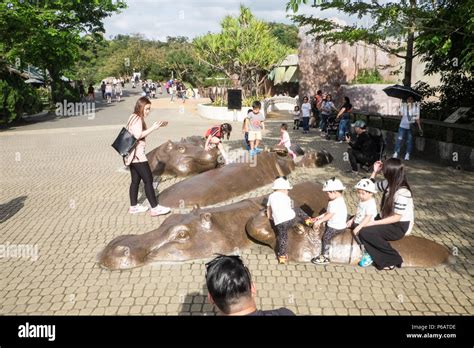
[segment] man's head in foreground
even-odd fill
[[[225,315],[245,315],[256,311],[255,295],[256,293],[255,287],[251,280],[251,275],[249,270],[243,263],[239,256],[227,256],[221,255],[206,264],[206,283],[209,293],[208,297],[210,302],[215,304]]]

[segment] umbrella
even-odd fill
[[[41,81],[37,79],[31,78],[29,79],[28,79],[24,81],[25,83],[34,84],[39,84],[43,85],[44,83],[44,81]]]
[[[420,94],[416,91],[409,87],[398,85],[394,85],[384,88],[383,90],[388,96],[404,100],[411,96],[415,101],[419,101],[422,99],[422,95]]]

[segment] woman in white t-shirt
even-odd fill
[[[389,241],[401,240],[404,236],[410,234],[414,223],[414,208],[412,195],[410,187],[407,181],[404,167],[400,160],[392,158],[382,163],[378,160],[374,165],[374,170],[371,176],[373,179],[381,169],[386,180],[382,182],[377,183],[378,190],[384,192],[382,200],[381,215],[381,219],[370,222],[360,231],[359,236],[360,240],[364,246],[367,253],[363,257],[359,265],[365,267],[373,263],[379,270],[383,269],[390,270],[396,267],[401,267],[403,260],[397,251],[390,245]]]
[[[303,99],[303,103],[301,107],[302,114],[303,128],[303,133],[305,133],[305,134],[309,132],[309,122],[311,114],[311,104],[309,103],[309,99],[306,95]]]

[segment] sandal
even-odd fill
[[[288,255],[282,255],[278,257],[278,260],[279,264],[287,264],[288,262]]]
[[[330,260],[326,257],[322,255],[319,256],[314,258],[310,261],[314,264],[329,264],[330,262]]]

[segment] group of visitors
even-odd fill
[[[173,104],[175,97],[182,100],[183,103],[185,103],[186,99],[193,96],[193,92],[191,88],[188,90],[183,82],[179,80],[175,79],[174,80],[170,80],[165,83],[165,88],[170,96],[171,96],[170,100]],[[192,95],[188,95],[188,91],[190,94]]]
[[[344,232],[347,228],[351,229],[363,252],[359,265],[365,268],[373,263],[379,269],[391,270],[397,267],[401,267],[403,260],[396,250],[390,245],[389,241],[395,241],[400,239],[411,232],[414,220],[414,210],[411,190],[406,178],[405,168],[399,159],[391,158],[384,162],[377,161],[370,179],[362,179],[355,186],[359,200],[357,210],[351,218],[347,220],[348,212],[344,199],[344,193],[345,187],[342,182],[334,177],[324,183],[323,190],[327,195],[329,201],[325,214],[312,218],[305,217],[303,212],[293,208],[292,202],[288,195],[292,187],[285,177],[280,177],[275,180],[272,193],[268,200],[267,216],[274,221],[277,237],[277,252],[279,263],[285,265],[288,261],[287,241],[289,231],[297,221],[296,216],[303,217],[306,223],[316,230],[324,225],[320,255],[310,260],[316,264],[326,264],[330,263],[331,240],[336,236]],[[376,202],[373,195],[378,191],[383,192],[381,213],[377,214]],[[386,179],[376,183],[374,179],[381,170]]]
[[[106,83],[106,81],[102,81],[100,88],[102,93],[102,99],[106,99],[108,104],[112,103],[112,99],[114,99],[118,102],[120,102],[123,94],[123,90],[125,82],[123,78],[118,79],[114,78],[111,82],[109,79]]]
[[[348,219],[348,211],[344,198],[345,185],[339,180],[333,177],[324,183],[323,190],[327,195],[329,202],[325,213],[315,217],[308,217],[300,208],[295,208],[289,196],[292,186],[286,177],[277,177],[272,187],[274,191],[269,197],[267,205],[267,215],[274,223],[277,240],[276,250],[279,264],[288,264],[288,233],[297,221],[304,221],[316,231],[323,227],[320,255],[310,261],[315,264],[322,265],[331,263],[331,240],[349,228],[361,249],[362,255],[359,264],[362,268],[373,264],[378,270],[391,270],[402,265],[404,259],[388,242],[399,240],[411,232],[414,221],[414,207],[411,189],[408,183],[404,166],[399,158],[392,158],[383,162],[375,161],[370,179],[361,179],[354,187],[359,200],[356,212]],[[249,271],[238,256],[228,256],[220,255],[206,265],[206,283],[209,293],[209,301],[217,306],[226,315],[295,315],[290,310],[283,308],[267,311],[258,310],[255,303],[256,290]],[[140,97],[136,103],[133,114],[129,117],[127,128],[138,140],[138,144],[130,155],[125,158],[125,164],[129,166],[132,180],[129,188],[130,202],[129,213],[134,214],[145,212],[150,208],[137,203],[139,183],[143,180],[146,195],[151,207],[150,213],[152,217],[170,213],[170,208],[159,205],[153,187],[153,177],[145,153],[146,137],[153,132],[167,125],[167,121],[159,121],[148,127],[145,121],[150,112],[152,102],[146,97]],[[262,138],[265,118],[261,112],[261,102],[255,101],[243,124],[243,130],[249,142],[249,150],[254,155],[259,154],[258,146]],[[205,150],[217,147],[228,164],[228,159],[222,146],[222,141],[226,136],[228,140],[232,130],[231,124],[225,123],[209,129],[206,133]],[[361,121],[357,121],[355,126],[359,138],[351,145],[356,160],[360,159],[356,151],[360,148],[363,153],[366,145],[365,124]],[[280,145],[287,146],[290,141],[286,123],[280,126]],[[374,196],[378,191],[383,193],[379,214]],[[385,180],[376,183],[375,178],[381,171]],[[342,114],[350,109],[345,105]]]

